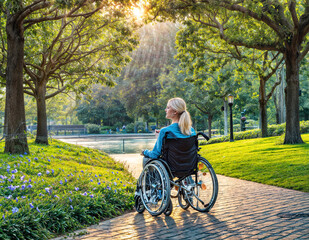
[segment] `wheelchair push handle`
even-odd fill
[[[203,136],[208,142],[210,138],[204,133],[203,132],[199,132],[198,131],[197,136],[201,135],[202,136]]]

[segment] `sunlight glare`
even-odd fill
[[[135,17],[140,19],[140,17],[141,19],[144,13],[144,10],[142,8],[138,7],[133,7],[133,10],[132,11]]]

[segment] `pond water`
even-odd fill
[[[148,149],[152,150],[155,144],[156,140],[157,139],[112,139],[114,140],[109,139],[99,138],[95,139],[87,138],[80,139],[80,138],[71,139],[65,138],[67,139],[58,139],[60,140],[68,143],[80,145],[86,147],[98,149],[103,151],[109,154],[135,153],[140,153],[143,149]]]

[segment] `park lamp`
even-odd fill
[[[234,101],[234,97],[230,94],[229,96],[228,94],[228,104],[230,108],[230,142],[233,142],[234,141],[233,136],[233,121],[232,110],[232,106]]]
[[[230,94],[229,96],[228,94],[228,105],[231,106],[232,106],[234,101],[234,97]]]

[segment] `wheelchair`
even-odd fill
[[[214,170],[209,162],[198,154],[199,149],[198,142],[198,138],[200,135],[209,140],[208,136],[201,132],[196,135],[188,138],[171,138],[168,133],[164,136],[161,155],[158,159],[150,159],[146,164],[137,182],[137,186],[134,198],[135,202],[135,208],[138,213],[142,213],[146,210],[153,216],[157,216],[163,213],[168,216],[173,212],[173,206],[171,198],[178,198],[179,206],[184,209],[188,209],[190,206],[194,209],[201,212],[207,212],[212,208],[216,201],[218,193],[218,181]]]

